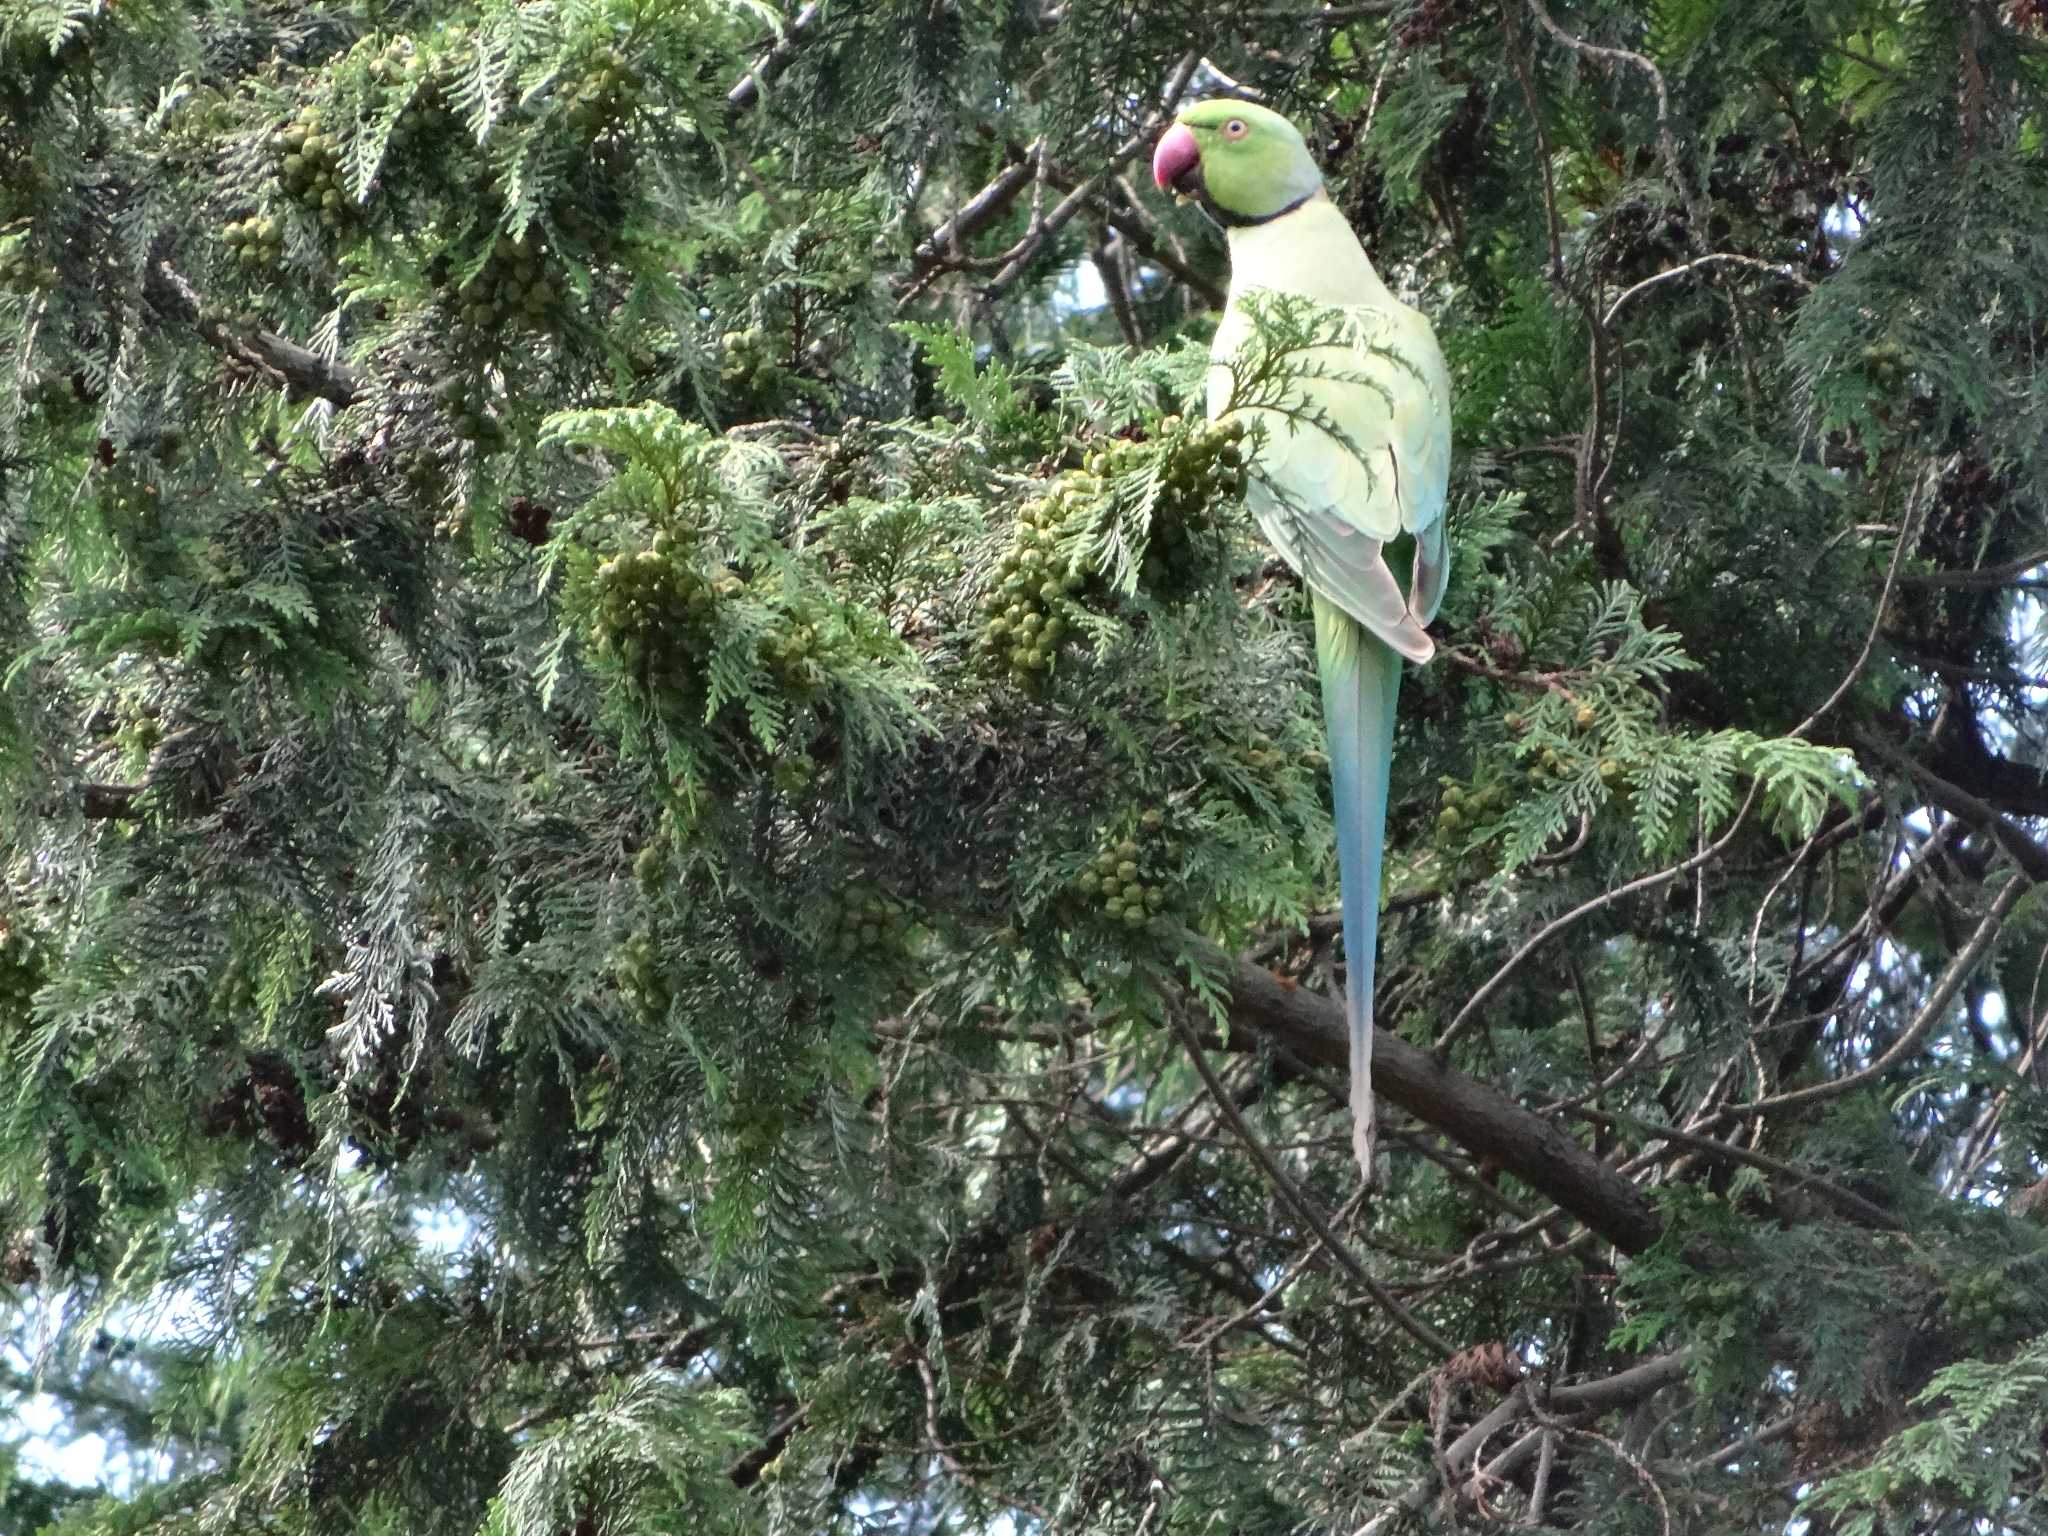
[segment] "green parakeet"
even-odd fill
[[[1402,658],[1426,663],[1435,649],[1425,630],[1445,592],[1449,554],[1443,518],[1450,451],[1449,380],[1429,320],[1391,295],[1330,197],[1302,136],[1288,120],[1253,103],[1207,100],[1185,109],[1157,144],[1153,168],[1157,185],[1197,199],[1226,228],[1232,266],[1228,301],[1212,347],[1207,406],[1211,419],[1235,413],[1257,430],[1249,503],[1267,536],[1303,578],[1312,597],[1330,759],[1344,922],[1354,1149],[1368,1184],[1373,1178],[1372,1011],[1379,890],[1396,705]],[[1313,342],[1283,357],[1278,371],[1256,367],[1274,314],[1288,296],[1314,304]],[[1389,549],[1408,566],[1406,590],[1385,559]],[[1245,399],[1233,398],[1255,372],[1264,379]]]

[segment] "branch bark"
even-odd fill
[[[801,9],[780,38],[754,62],[746,74],[727,94],[727,110],[736,115],[757,105],[764,90],[787,70],[806,37],[815,27],[820,14],[820,5],[814,0]]]
[[[355,371],[272,332],[260,330],[241,336],[212,314],[190,282],[167,261],[158,261],[147,270],[146,291],[149,301],[166,314],[192,326],[205,342],[237,361],[266,374],[299,393],[325,399],[343,409],[353,404],[361,395],[364,380]]]
[[[1602,1379],[1559,1387],[1538,1404],[1531,1381],[1518,1384],[1496,1407],[1463,1433],[1448,1448],[1443,1459],[1445,1473],[1456,1476],[1470,1467],[1484,1446],[1507,1425],[1539,1411],[1549,1419],[1588,1419],[1642,1401],[1685,1378],[1689,1365],[1684,1353],[1661,1356]],[[1358,1530],[1357,1536],[1376,1536],[1403,1517],[1420,1511],[1437,1488],[1434,1479],[1419,1481],[1390,1506]]]
[[[1138,219],[1106,198],[1099,196],[1093,200],[1092,211],[1121,236],[1139,259],[1169,274],[1193,292],[1210,308],[1221,309],[1226,301],[1226,292],[1161,245]],[[1054,161],[1047,168],[1048,180],[1065,192],[1079,185],[1082,179],[1071,170]]]
[[[1201,60],[1198,52],[1190,52],[1181,59],[1161,94],[1159,105],[1137,132],[1124,141],[1093,174],[1077,186],[1006,254],[1005,264],[983,292],[988,301],[1000,296],[1021,277],[1044,247],[1091,199],[1097,187],[1150,146],[1186,91]]]
[[[2048,549],[2040,549],[1998,565],[1971,570],[1945,570],[1903,573],[1899,579],[1899,585],[1926,587],[1994,588],[2023,584],[2020,579],[2036,569],[2048,564]]]
[[[1658,1240],[1663,1226],[1641,1190],[1551,1123],[1494,1089],[1446,1066],[1386,1028],[1374,1033],[1372,1070],[1375,1092],[1474,1153],[1493,1161],[1540,1192],[1627,1254],[1640,1253]],[[1232,977],[1231,1021],[1251,1034],[1283,1044],[1307,1060],[1339,1068],[1348,1063],[1348,1039],[1341,1008],[1321,996],[1283,985],[1269,973],[1249,964],[1237,964]]]
[[[1866,738],[1871,750],[1912,774],[1929,801],[1990,835],[2033,883],[2048,883],[2048,847],[2030,836],[2000,809],[1879,738]]]
[[[962,243],[1000,215],[1036,174],[1042,146],[1036,142],[974,195],[914,250],[912,264],[913,278],[921,278],[958,254]]]

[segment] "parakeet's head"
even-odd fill
[[[1186,108],[1159,141],[1152,166],[1157,185],[1198,199],[1225,224],[1256,223],[1273,217],[1305,201],[1321,187],[1322,178],[1300,132],[1285,117],[1257,104],[1228,98],[1203,101]]]

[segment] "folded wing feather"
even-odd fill
[[[1447,370],[1426,319],[1392,300],[1384,305],[1342,307],[1344,345],[1305,349],[1289,362],[1296,374],[1278,405],[1238,411],[1266,434],[1249,502],[1266,535],[1304,580],[1399,653],[1419,663],[1429,660],[1435,648],[1424,630],[1443,598],[1449,554],[1443,521],[1450,451]],[[1383,557],[1383,545],[1404,534],[1416,540],[1412,576],[1405,595]],[[1251,337],[1251,316],[1234,307],[1217,339],[1218,355],[1228,355]],[[1219,366],[1210,379],[1211,414],[1229,411],[1230,373]]]

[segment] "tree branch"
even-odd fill
[[[1633,297],[1653,287],[1714,263],[1732,263],[1767,271],[1809,290],[1814,284],[1787,264],[1774,262],[1740,253],[1710,253],[1640,280],[1618,296],[1602,318],[1602,326],[1610,325],[1618,312]]]
[[[1137,132],[1124,141],[1094,173],[1076,187],[1005,255],[1005,264],[983,292],[984,300],[994,300],[1015,283],[1046,244],[1083,208],[1103,180],[1115,174],[1151,144],[1185,92],[1201,60],[1199,52],[1192,51],[1182,57],[1163,89],[1158,107],[1147,118]]]
[[[1696,1150],[1710,1158],[1746,1164],[1772,1175],[1794,1188],[1811,1188],[1851,1220],[1877,1230],[1896,1231],[1902,1227],[1896,1216],[1870,1201],[1818,1175],[1752,1150],[1671,1126],[1658,1126],[1636,1116],[1612,1114],[1588,1107],[1578,1107],[1568,1113],[1601,1124],[1634,1130],[1652,1142],[1667,1142]]]
[[[1641,1253],[1661,1236],[1662,1224],[1643,1193],[1631,1181],[1599,1160],[1556,1126],[1491,1087],[1446,1066],[1384,1027],[1373,1034],[1373,1080],[1376,1093],[1536,1189],[1626,1253]],[[1247,963],[1233,966],[1230,1011],[1233,1028],[1286,1045],[1304,1059],[1339,1068],[1348,1064],[1348,1036],[1341,1007],[1299,987],[1286,987],[1271,974]]]
[[[1002,214],[1036,173],[1043,146],[1036,141],[917,246],[912,257],[912,277],[923,277],[961,255],[961,244]],[[916,289],[914,284],[907,286],[906,298]]]
[[[166,259],[149,267],[145,287],[149,301],[167,314],[192,326],[204,341],[235,360],[268,375],[298,393],[325,399],[342,408],[352,405],[361,395],[364,380],[353,370],[274,333],[260,329],[250,336],[239,336],[213,315],[192,285]]]
[[[1441,1359],[1455,1353],[1453,1346],[1405,1309],[1349,1250],[1315,1206],[1251,1130],[1205,1056],[1202,1045],[1177,1010],[1169,1010],[1170,1021],[1223,1119],[1227,1121],[1284,1203],[1293,1208],[1324,1246],[1398,1325]]]
[[[1653,890],[1704,866],[1728,847],[1746,821],[1763,785],[1759,778],[1719,839],[1677,864],[1610,889],[1552,920],[1521,946],[1508,960],[1471,995],[1436,1041],[1433,1052],[1439,1059],[1478,1015],[1481,1005],[1492,996],[1525,960],[1571,924],[1623,898]]]
[[[1815,1085],[1724,1108],[1714,1118],[1719,1121],[1784,1110],[1841,1096],[1883,1075],[1904,1060],[1947,1010],[1954,997],[1999,932],[2004,920],[2030,883],[2023,874],[2015,872],[1998,892],[1973,934],[1939,978],[1916,1016],[1889,1048],[1867,1067]]]
[[[1527,1381],[1517,1385],[1497,1406],[1451,1443],[1443,1457],[1443,1472],[1454,1477],[1469,1468],[1485,1445],[1511,1423],[1539,1411],[1552,1418],[1590,1418],[1640,1402],[1685,1378],[1689,1366],[1684,1353],[1661,1356],[1602,1379],[1559,1387],[1537,1408],[1534,1385]],[[1418,1481],[1390,1506],[1359,1529],[1357,1536],[1376,1536],[1403,1517],[1420,1511],[1436,1489],[1436,1480],[1431,1478]]]
[[[778,40],[755,61],[741,80],[731,88],[726,97],[728,111],[734,114],[745,112],[757,104],[765,88],[773,84],[789,67],[807,36],[814,29],[820,14],[820,4],[813,0],[801,9]]]
[[[1993,588],[2020,584],[2018,580],[2034,569],[2048,563],[2048,549],[2040,549],[1996,566],[1967,570],[1943,570],[1928,572],[1908,572],[1899,576],[1899,584],[1906,586],[1934,587]]]
[[[1227,293],[1171,252],[1163,248],[1138,218],[1098,195],[1092,202],[1091,210],[1124,239],[1139,259],[1166,272],[1187,287],[1212,308],[1223,308]],[[1052,161],[1047,168],[1048,179],[1063,190],[1069,190],[1081,183],[1081,178],[1072,170]]]
[[[2048,847],[2027,834],[1996,806],[1947,779],[1913,757],[1879,738],[1868,738],[1868,746],[1880,756],[1909,772],[1922,788],[1931,802],[1991,836],[2032,882],[2048,883]]]

